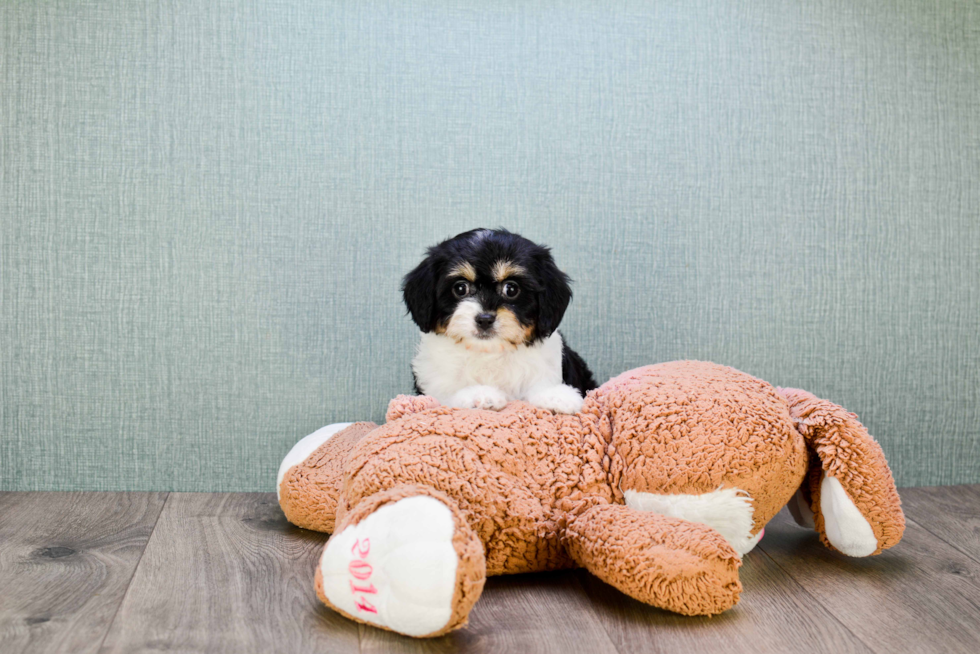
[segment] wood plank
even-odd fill
[[[715,651],[974,651],[980,635],[980,486],[902,489],[909,526],[902,544],[878,557],[854,560],[824,549],[813,533],[796,528],[782,514],[770,524],[761,546],[747,557],[741,573],[745,590],[738,607],[716,618],[685,618],[633,601],[581,570],[491,579],[466,628],[439,639],[421,641],[354,624],[319,605],[312,590],[312,573],[325,536],[296,529],[284,521],[273,494],[173,494],[164,506],[164,493],[0,493],[0,652],[93,652],[105,636],[104,651],[357,651],[359,643],[366,652],[587,652]]]
[[[768,652],[871,652],[865,645],[791,579],[767,556],[757,549],[745,557],[739,574],[744,588],[739,603],[732,609],[715,617],[686,617],[655,608],[632,599],[584,571],[578,571],[599,618],[620,652],[754,652],[761,654]]]
[[[358,626],[325,608],[317,601],[313,587],[313,572],[326,535],[295,528],[285,521],[274,494],[192,494],[171,494],[101,651],[108,652],[171,651],[244,652],[358,652]]]
[[[760,546],[779,566],[867,645],[881,654],[899,651],[930,652],[976,652],[980,636],[980,565],[909,519],[903,540],[895,547],[875,557],[850,558],[823,547],[814,532],[798,528],[784,511],[767,526],[767,533]]]
[[[166,498],[166,493],[104,493],[0,492],[0,650],[6,654],[25,652],[93,652],[97,650],[119,606]]]
[[[900,489],[905,514],[934,535],[955,547],[975,561],[980,562],[980,485],[961,485],[957,486],[910,488]]]
[[[617,651],[593,611],[589,600],[572,571],[559,572],[496,577],[489,579],[482,595],[470,615],[470,622],[466,627],[439,638],[423,640],[409,638],[367,626],[361,627],[361,648],[364,653],[432,653],[451,652],[484,653],[517,652],[524,654],[593,654]]]

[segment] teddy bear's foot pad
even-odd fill
[[[864,557],[872,554],[878,549],[878,541],[871,526],[851,499],[839,480],[832,476],[824,475],[820,487],[820,505],[827,540],[839,551],[846,555],[854,557]]]
[[[454,523],[452,512],[445,504],[432,497],[420,495],[406,498],[380,507],[358,523],[347,527],[332,537],[324,549],[319,568],[323,594],[328,604],[357,619],[407,635],[420,636],[443,630],[453,615],[453,597],[457,582],[458,557],[453,545]]]
[[[837,478],[823,473],[820,484],[820,509],[823,520],[823,530],[830,544],[843,554],[854,557],[863,557],[871,555],[877,550],[879,544],[872,527],[864,517]],[[797,525],[810,529],[816,529],[813,510],[799,489],[786,506]]]

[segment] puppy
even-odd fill
[[[575,413],[581,408],[583,395],[597,385],[585,361],[565,344],[557,329],[572,296],[568,277],[556,266],[549,249],[505,230],[479,229],[465,232],[428,249],[427,257],[403,279],[403,298],[413,320],[423,332],[413,364],[416,389],[448,406],[500,410],[508,401],[518,399],[559,413]]]

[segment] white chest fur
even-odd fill
[[[468,348],[443,335],[431,333],[423,334],[412,364],[421,392],[433,396],[444,404],[450,404],[454,395],[464,388],[475,386],[491,386],[503,392],[509,400],[529,400],[529,395],[538,389],[562,384],[562,338],[556,331],[548,338],[529,346],[522,345],[502,351],[486,352]]]

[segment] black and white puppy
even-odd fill
[[[478,229],[462,233],[428,249],[427,257],[403,279],[403,297],[412,318],[423,333],[413,365],[416,389],[448,406],[500,410],[508,401],[517,399],[561,413],[576,413],[581,407],[584,394],[597,386],[584,360],[564,343],[557,329],[572,296],[568,277],[556,265],[548,248],[505,230]]]

